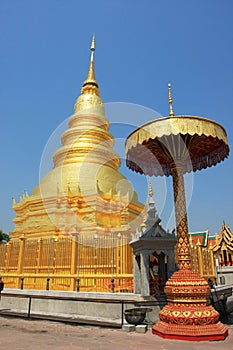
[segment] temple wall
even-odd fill
[[[216,268],[216,273],[217,285],[223,285],[221,284],[232,285],[233,287],[233,266],[219,266],[217,267]]]

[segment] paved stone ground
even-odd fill
[[[120,329],[100,328],[101,327],[73,325],[57,322],[46,321],[42,320],[30,320],[26,319],[0,316],[0,349],[5,350],[84,350],[144,350],[148,349],[165,350],[212,350],[210,349],[233,350],[233,325],[229,325],[229,335],[224,341],[210,342],[190,342],[184,341],[163,339],[152,334],[150,328],[146,334],[141,334],[133,332],[129,333],[124,332]]]
[[[27,319],[16,317],[12,317],[0,316],[0,350],[80,350],[145,350],[149,349],[164,350],[209,350],[214,349],[229,350],[233,350],[233,296],[228,299],[227,307],[228,315],[228,323],[229,336],[223,341],[215,341],[193,342],[174,340],[163,339],[157,336],[153,335],[149,327],[147,333],[143,334],[133,332],[127,333],[122,331],[122,329],[116,329],[55,322],[43,320]]]

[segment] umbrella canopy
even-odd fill
[[[151,176],[167,176],[172,175],[172,169],[178,162],[182,162],[183,173],[194,171],[213,166],[222,161],[229,155],[229,148],[225,129],[219,124],[209,119],[195,116],[170,116],[148,122],[131,133],[126,140],[126,158],[127,165],[131,170]]]

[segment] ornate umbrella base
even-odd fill
[[[209,286],[205,279],[200,276],[197,272],[190,269],[183,269],[175,272],[171,278],[167,281],[165,290],[168,300],[168,304],[159,312],[160,321],[155,324],[152,329],[153,333],[165,338],[177,339],[194,341],[211,340],[223,340],[228,334],[228,329],[220,322],[218,322],[219,314],[211,305],[208,305]]]
[[[166,323],[162,321],[158,321],[152,328],[152,333],[164,338],[173,339],[193,341],[199,341],[220,340],[224,340],[228,334],[228,329],[220,322],[215,324],[199,325],[192,325],[170,324]]]

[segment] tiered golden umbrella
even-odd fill
[[[208,302],[208,296],[210,291],[207,281],[196,272],[191,269],[188,233],[188,226],[183,173],[204,169],[212,166],[224,160],[230,154],[225,130],[221,125],[211,120],[195,116],[175,116],[173,111],[170,84],[168,86],[170,110],[169,116],[148,122],[131,133],[126,140],[126,164],[132,170],[150,176],[172,176],[173,183],[177,238],[178,269],[166,283],[165,292],[167,296],[168,303],[160,312],[160,320],[152,328],[153,333],[166,338],[194,340],[222,340],[229,334],[227,329],[219,320],[219,314]]]

